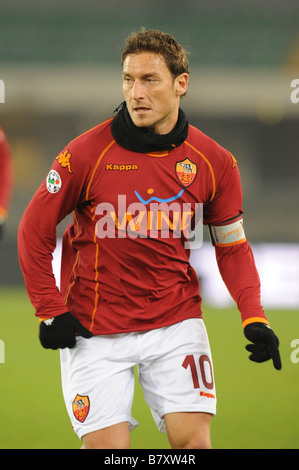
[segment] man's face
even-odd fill
[[[183,73],[174,79],[167,66],[163,57],[155,53],[149,52],[141,52],[141,53],[129,55],[125,58],[123,65],[123,91],[130,116],[135,125],[139,127],[146,127],[155,133],[160,134],[167,134],[173,129],[177,122],[180,97],[186,92],[188,84],[188,73]]]

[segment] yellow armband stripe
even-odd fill
[[[242,324],[243,328],[249,324],[256,322],[263,323],[269,325],[269,323],[267,319],[260,317],[253,317],[246,319]]]

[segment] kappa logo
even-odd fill
[[[194,181],[196,177],[197,173],[197,165],[187,158],[185,160],[177,162],[176,165],[176,174],[179,181],[184,187],[187,187],[191,185]]]
[[[67,148],[65,151],[59,154],[56,158],[56,159],[58,162],[62,167],[63,168],[67,168],[70,174],[73,174],[71,167],[71,162],[70,160],[72,155]]]
[[[105,166],[105,168],[106,170],[123,171],[138,170],[138,165],[136,164],[122,164],[120,165],[111,163],[107,163]]]
[[[89,412],[90,406],[89,396],[81,396],[78,393],[72,403],[73,415],[74,413],[75,418],[81,423],[83,423],[87,417]]]

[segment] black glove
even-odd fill
[[[253,361],[258,363],[266,361],[272,358],[273,364],[275,369],[280,370],[282,366],[278,347],[279,345],[279,340],[270,327],[263,323],[258,322],[254,322],[245,326],[244,333],[246,338],[253,343],[246,346],[246,350],[252,353],[248,358]]]
[[[76,336],[78,335],[88,339],[93,336],[91,332],[84,327],[71,313],[68,312],[43,321],[40,324],[39,338],[42,346],[47,349],[72,348],[76,345]]]
[[[4,234],[4,223],[2,222],[0,222],[0,239],[2,239]]]

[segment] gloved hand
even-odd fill
[[[47,349],[51,349],[55,350],[59,348],[73,348],[76,343],[76,336],[78,335],[88,339],[93,336],[91,332],[84,327],[69,311],[65,313],[40,322],[39,338],[42,346]]]
[[[1,222],[1,218],[0,221],[0,238],[1,240],[4,234],[4,224],[5,223]]]
[[[272,358],[273,364],[275,369],[280,370],[282,366],[278,347],[279,345],[279,341],[277,337],[268,325],[259,322],[255,322],[245,326],[244,333],[246,338],[253,343],[246,346],[246,350],[252,353],[248,358],[253,361],[258,363],[266,361]]]

